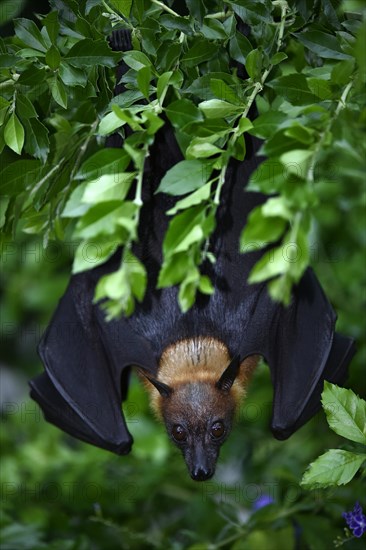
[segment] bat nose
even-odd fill
[[[207,468],[199,467],[195,467],[191,472],[191,476],[193,480],[198,481],[204,481],[209,479],[213,476],[214,472],[213,470]]]

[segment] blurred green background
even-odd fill
[[[342,445],[342,439],[329,430],[322,412],[286,442],[277,442],[269,432],[272,392],[268,369],[264,364],[256,372],[247,398],[240,409],[233,433],[223,448],[215,478],[206,484],[191,481],[179,452],[169,443],[162,426],[157,423],[148,408],[146,397],[134,378],[124,408],[135,442],[130,456],[119,457],[75,440],[45,422],[38,408],[28,397],[27,379],[42,371],[42,366],[36,354],[37,343],[67,285],[72,261],[73,243],[50,243],[45,250],[39,238],[21,233],[11,242],[2,242],[0,289],[2,294],[0,331],[1,351],[1,528],[0,546],[3,550],[38,549],[131,549],[158,548],[203,550],[221,548],[254,550],[329,549],[336,538],[345,536],[342,512],[353,508],[355,501],[366,503],[360,475],[344,488],[307,492],[298,487],[301,476],[308,464],[327,449]],[[351,365],[347,386],[365,398],[365,378],[363,368],[366,359],[364,306],[365,302],[365,196],[360,196],[360,186],[349,181],[335,186],[324,186],[318,212],[319,225],[314,229],[313,266],[339,316],[338,330],[357,339],[358,352]],[[30,18],[35,3],[1,1],[0,6],[2,33],[12,33],[11,19],[20,14]],[[347,549],[363,548],[363,540],[347,540]],[[257,510],[262,496],[267,496],[274,502]],[[36,11],[46,13],[48,2],[37,2]]]

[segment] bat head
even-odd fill
[[[236,356],[216,381],[193,380],[188,382],[182,382],[173,386],[169,386],[157,380],[149,379],[159,392],[161,396],[161,411],[169,437],[182,452],[191,477],[197,481],[207,480],[214,476],[216,464],[221,446],[227,438],[231,430],[237,400],[232,390],[232,386],[239,372],[240,366],[240,359]]]

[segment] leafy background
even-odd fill
[[[23,175],[28,174],[28,185],[34,185],[36,176],[25,164],[21,180],[11,181],[7,172],[1,174],[2,194],[7,209],[12,200],[2,239],[1,288],[2,409],[1,442],[3,453],[1,476],[2,531],[1,548],[35,548],[75,549],[104,548],[246,548],[300,548],[328,549],[338,537],[345,537],[342,511],[351,510],[356,500],[364,503],[361,471],[348,486],[306,492],[298,484],[307,465],[328,448],[349,447],[328,428],[322,412],[286,442],[277,442],[269,433],[272,391],[266,366],[258,369],[229,441],[224,446],[215,479],[202,485],[190,481],[181,458],[168,442],[163,429],[151,417],[144,394],[134,379],[125,410],[135,442],[131,456],[120,458],[74,440],[45,423],[35,405],[27,399],[26,380],[41,369],[34,349],[67,283],[78,242],[72,236],[72,220],[61,221],[56,211],[70,189],[81,181],[68,172],[74,164],[65,162],[69,169],[54,171],[56,186],[38,179],[40,193],[30,203]],[[362,139],[365,117],[359,70],[348,107],[340,112],[330,135],[321,138],[330,144],[318,169],[314,197],[299,193],[291,205],[291,221],[298,212],[311,211],[313,218],[309,243],[312,264],[337,312],[339,330],[357,339],[358,350],[346,385],[365,396],[364,363],[366,359],[364,301],[365,190],[362,178]],[[99,89],[99,107],[91,89],[88,101],[79,84],[65,94],[59,76],[39,85],[43,61],[51,70],[59,62],[55,49],[45,57],[25,57],[20,67],[28,91],[25,95],[37,109],[40,120],[51,134],[51,150],[60,157],[77,155],[79,146],[87,140],[97,111],[99,119],[117,111],[106,109],[113,86],[113,69],[118,57],[88,75],[94,85],[102,74],[110,89]],[[338,29],[340,42],[321,54],[319,45],[306,49],[304,42],[293,39],[286,48],[293,68],[313,71],[308,77],[316,90],[319,106],[332,92],[332,114],[354,68],[349,59],[333,57],[338,48],[343,54],[351,35],[359,29],[349,27]],[[285,106],[289,118],[303,117],[287,136],[279,118],[261,132],[266,141],[266,155],[272,158],[316,144],[327,120],[312,118],[303,105]],[[281,96],[288,68],[273,74],[272,84],[257,100],[258,109],[263,112]],[[32,155],[44,163],[48,147],[44,131],[38,128],[21,161],[32,162]],[[33,10],[26,2],[1,2],[1,15],[9,35],[14,33],[9,22],[24,9]],[[91,25],[89,17],[78,18],[77,34],[99,40],[102,28]],[[1,167],[3,171],[20,159],[14,150],[4,149]],[[329,26],[335,28],[333,3],[323,2],[322,7]],[[346,13],[362,12],[362,2],[343,2]],[[256,511],[256,501],[267,494],[274,503]],[[302,14],[313,8],[313,2],[293,2]],[[221,26],[210,23],[206,32],[220,39]],[[347,548],[362,548],[362,540],[348,539]],[[108,7],[127,9],[129,2],[110,2]],[[102,17],[104,33],[116,21]],[[73,70],[72,78],[86,83],[81,71]],[[361,38],[358,65],[365,67]],[[254,54],[248,66],[256,71],[258,54]],[[21,105],[22,114],[31,114],[26,99]],[[50,158],[46,170],[57,167],[57,159]],[[91,156],[102,143],[89,143]],[[150,28],[143,48],[148,48],[148,40],[155,32]],[[285,144],[282,151],[270,149],[277,143]],[[267,138],[276,131],[281,132],[276,141]],[[88,2],[88,7],[98,9],[99,2]],[[25,206],[25,212],[18,225],[19,211]],[[137,82],[137,74],[131,74],[131,85]],[[139,80],[144,89],[147,72]],[[25,118],[32,127],[36,117]],[[225,100],[233,100],[225,87]],[[254,3],[238,2],[240,8]],[[68,9],[78,9],[71,0]],[[165,25],[173,25],[166,14]],[[240,53],[249,46],[240,44]],[[53,188],[55,201],[48,195]],[[181,20],[182,32],[188,31]],[[210,107],[228,107],[211,103]],[[67,49],[65,42],[56,46]],[[323,17],[322,31],[327,28]],[[260,219],[259,227],[267,225]]]

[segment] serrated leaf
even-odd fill
[[[115,67],[122,57],[122,52],[113,52],[105,40],[95,40],[87,38],[76,43],[65,56],[65,59],[69,64],[82,69],[85,67],[93,67],[96,65],[100,65],[112,68]]]
[[[366,445],[366,401],[355,395],[353,391],[349,389],[342,388],[325,381],[322,397],[322,404],[325,411],[330,428],[338,434],[350,440]]]
[[[25,136],[24,129],[18,118],[14,112],[10,117],[5,127],[4,132],[4,140],[6,145],[16,153],[20,155],[24,144],[24,140]]]
[[[358,454],[344,450],[338,449],[331,449],[312,463],[304,474],[301,482],[301,486],[310,489],[324,488],[335,485],[339,486],[348,483],[352,479],[366,459],[366,455]]]
[[[183,195],[199,188],[206,183],[210,176],[212,171],[212,165],[196,160],[185,160],[178,163],[169,170],[162,179],[156,192],[164,192],[173,195]]]

